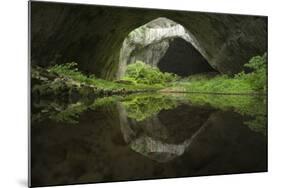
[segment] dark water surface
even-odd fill
[[[267,102],[265,97],[247,96],[183,94],[179,95],[149,94],[138,94],[138,95],[106,97],[97,99],[93,101],[76,101],[65,103],[50,101],[33,101],[32,108],[31,143],[31,168],[32,186],[36,186],[83,183],[164,178],[252,172],[267,171]]]

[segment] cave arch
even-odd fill
[[[165,17],[172,20],[186,28],[190,34],[192,34],[200,46],[204,51],[204,56],[211,66],[221,73],[231,75],[242,71],[246,62],[252,57],[267,51],[267,17],[260,16],[237,15],[181,11],[133,8],[123,7],[76,5],[58,3],[42,2],[31,2],[31,52],[31,64],[47,67],[55,63],[60,64],[74,61],[78,63],[78,69],[86,73],[93,74],[97,77],[108,80],[116,80],[119,67],[120,57],[120,49],[122,48],[124,40],[130,32],[154,19],[161,17]]]
[[[141,26],[130,32],[123,42],[120,52],[118,69],[117,74],[117,79],[121,79],[125,72],[127,65],[133,63],[138,60],[155,67],[159,67],[162,72],[170,72],[178,74],[182,76],[187,76],[194,73],[198,73],[216,71],[208,62],[206,52],[193,35],[185,28],[181,25],[171,20],[164,17],[159,17]],[[184,63],[184,61],[188,61],[191,63]]]

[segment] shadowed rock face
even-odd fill
[[[72,61],[79,63],[79,68],[84,71],[96,74],[96,76],[108,79],[115,79],[118,67],[120,50],[124,40],[131,31],[159,17],[165,17],[181,25],[189,31],[196,39],[206,53],[206,58],[211,65],[218,71],[222,73],[232,74],[240,71],[249,58],[255,55],[264,53],[267,49],[267,18],[258,16],[251,16],[229,15],[191,12],[128,8],[69,4],[37,2],[31,2],[31,60],[33,64],[44,66],[56,63],[64,63]]]

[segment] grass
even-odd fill
[[[263,93],[263,94],[267,92],[267,76],[266,72],[267,68],[266,57],[266,53],[262,56],[256,56],[250,59],[248,64],[243,65],[251,71],[247,73],[243,71],[237,74],[232,77],[225,75],[219,75],[212,77],[207,76],[209,75],[204,74],[192,75],[187,78],[181,80],[172,84],[171,88],[180,88],[177,90],[182,90],[186,92],[212,93],[237,94],[246,94]]]
[[[187,78],[172,84],[172,87],[176,87],[183,88],[185,92],[190,92],[211,93],[233,93],[231,94],[240,93],[255,93],[257,92],[252,86],[250,83],[244,80],[240,79],[231,78],[227,76],[225,76],[219,75],[212,78],[207,78],[204,76],[198,75],[194,75]]]

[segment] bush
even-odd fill
[[[169,82],[175,81],[180,78],[176,75],[171,73],[165,73],[161,72],[158,68],[154,67],[151,66],[140,61],[135,61],[137,62],[129,65],[128,66],[126,70],[125,77],[124,76],[123,80],[128,80],[132,81],[136,83],[152,85],[155,84],[159,84],[164,85]]]
[[[255,90],[259,91],[263,90],[266,91],[267,89],[267,61],[266,63],[267,58],[267,54],[266,53],[262,56],[256,56],[251,58],[249,62],[250,63],[245,64],[244,66],[251,69],[251,72],[246,74],[244,71],[235,75],[235,78],[244,80],[248,82]]]

